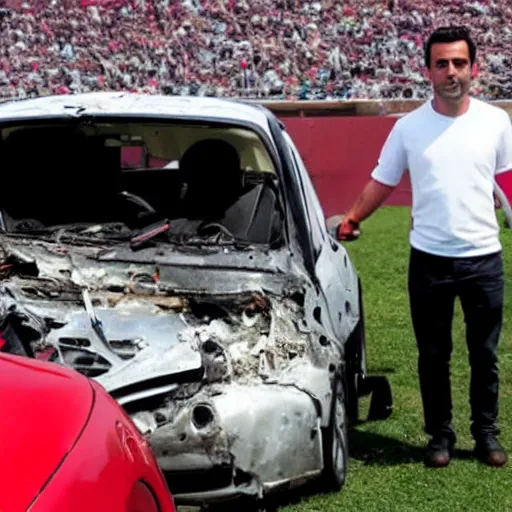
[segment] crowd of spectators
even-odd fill
[[[107,90],[124,90],[154,93],[239,97],[244,96],[266,99],[323,99],[376,98],[423,99],[431,93],[423,71],[423,40],[434,27],[452,24],[468,24],[478,45],[479,78],[474,82],[473,94],[489,99],[512,98],[512,3],[508,0],[312,0],[5,0],[0,15],[0,98],[6,98]]]

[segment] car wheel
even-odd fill
[[[346,343],[345,348],[346,368],[344,377],[346,386],[346,408],[349,426],[357,424],[359,420],[359,409],[360,383],[366,376],[366,355],[364,314],[361,283],[359,281],[359,304],[360,318],[355,328]]]
[[[333,390],[333,397],[331,409],[330,422],[324,432],[323,441],[324,466],[322,476],[322,487],[327,491],[340,491],[345,484],[348,462],[347,418],[346,413],[344,388],[340,378],[337,378]]]

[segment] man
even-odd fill
[[[370,181],[338,227],[338,239],[348,241],[360,236],[359,223],[371,215],[385,200],[399,182],[405,169],[410,173],[413,199],[410,237],[409,288],[411,316],[419,353],[418,366],[426,432],[430,437],[425,457],[425,465],[436,467],[447,466],[452,458],[456,436],[451,426],[452,410],[450,381],[451,329],[455,298],[459,296],[464,313],[471,372],[470,394],[471,412],[471,432],[475,442],[475,455],[490,466],[501,467],[507,463],[509,457],[498,441],[499,429],[497,425],[499,380],[496,351],[502,322],[503,294],[503,267],[493,195],[496,176],[512,169],[512,129],[508,115],[502,110],[469,96],[470,80],[476,76],[476,48],[467,31],[461,27],[442,27],[433,32],[426,45],[425,61],[433,91],[433,99],[397,121],[384,144],[377,166],[372,173]]]

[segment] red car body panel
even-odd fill
[[[75,372],[52,363],[45,363],[16,356],[0,355],[0,406],[1,410],[0,433],[3,447],[9,438],[8,458],[1,457],[0,474],[1,482],[0,511],[19,512],[91,512],[175,512],[174,504],[165,480],[146,439],[142,436],[126,413],[100,385]],[[147,497],[134,501],[134,489],[140,490],[140,481],[148,487],[159,506],[139,505],[148,502]]]
[[[1,354],[0,362],[0,511],[25,511],[30,504],[73,446],[87,422],[93,403],[93,391],[88,381],[80,376],[56,365],[49,365],[17,356],[12,356]]]

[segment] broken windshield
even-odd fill
[[[256,244],[272,244],[281,239],[283,218],[275,167],[264,143],[256,133],[246,128],[141,121],[99,122],[73,120],[34,125],[4,127],[1,131],[0,150],[3,166],[10,174],[10,186],[0,189],[0,228],[6,233],[80,242],[85,240],[128,241],[135,248],[155,239],[173,243],[231,243],[235,241]],[[168,228],[148,237],[145,233],[154,223],[168,223]]]

